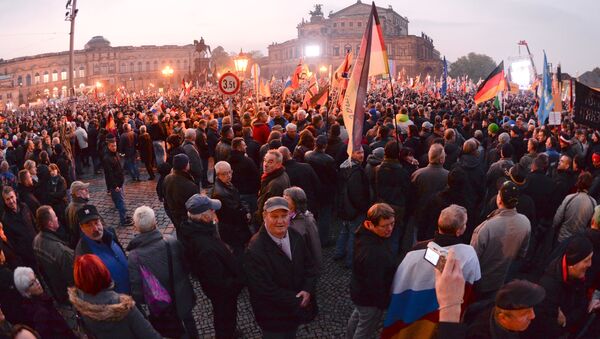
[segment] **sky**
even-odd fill
[[[451,62],[471,52],[489,55],[497,62],[519,55],[518,40],[528,41],[539,73],[545,49],[549,61],[555,65],[561,62],[563,71],[574,75],[600,67],[600,45],[596,36],[598,29],[597,17],[600,12],[600,0],[498,0],[494,1],[474,0],[433,0],[411,1],[386,0],[375,2],[380,7],[392,6],[396,12],[409,19],[409,34],[420,36],[422,31],[433,39],[436,49]],[[274,42],[283,42],[297,37],[297,25],[303,18],[308,19],[315,3],[323,3],[323,12],[337,11],[353,4],[355,0],[339,1],[317,0],[313,1],[289,0],[169,0],[77,0],[79,11],[76,19],[75,48],[82,49],[87,41],[98,34],[110,41],[112,46],[187,44],[204,37],[206,43],[213,48],[220,45],[227,51],[260,50],[266,55],[268,45]],[[69,22],[64,21],[66,0],[0,0],[0,58],[6,59],[43,53],[64,51],[69,49]]]

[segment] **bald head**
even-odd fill
[[[283,161],[290,160],[291,158],[291,154],[288,148],[284,146],[282,146],[277,149],[277,151],[282,154]]]

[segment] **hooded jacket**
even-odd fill
[[[98,339],[112,339],[117,338],[121,339],[154,338],[158,339],[163,337],[154,330],[150,323],[146,320],[139,310],[135,307],[135,303],[131,297],[124,294],[118,294],[109,288],[100,292],[96,295],[92,295],[86,294],[74,288],[69,288],[69,299],[78,312],[83,316],[83,321],[86,328]]]

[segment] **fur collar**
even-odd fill
[[[94,304],[83,300],[76,288],[70,287],[68,290],[70,301],[79,312],[84,316],[97,321],[119,321],[125,318],[135,306],[135,302],[131,297],[124,294],[119,294],[119,302],[115,304]]]

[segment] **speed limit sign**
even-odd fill
[[[239,78],[234,74],[230,72],[225,72],[219,79],[219,89],[223,94],[228,95],[233,95],[237,93],[240,89],[241,84]]]

